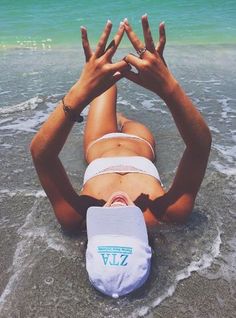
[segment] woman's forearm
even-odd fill
[[[34,160],[49,160],[54,158],[58,156],[74,124],[74,122],[70,120],[69,116],[64,112],[62,102],[59,102],[55,110],[51,113],[49,117],[44,123],[40,129],[36,134],[33,139],[31,143],[30,148],[31,153]],[[76,110],[79,115],[83,108],[79,103],[79,99],[73,95],[69,92],[65,97],[65,101],[68,105],[72,105],[72,108]]]
[[[124,25],[121,24],[112,42],[112,46],[105,50],[108,38],[111,31],[112,23],[108,21],[101,36],[100,40],[95,52],[92,51],[89,44],[87,36],[87,31],[83,26],[81,29],[82,43],[86,58],[86,63],[81,74],[80,78],[70,90],[66,96],[65,103],[68,106],[79,115],[85,106],[89,104],[93,99],[101,94],[116,83],[122,76],[122,71],[126,70],[128,67],[127,63],[123,60],[115,63],[111,63],[111,60],[122,38],[124,31]],[[34,161],[37,160],[48,159],[57,157],[63,146],[74,123],[70,120],[70,116],[66,116],[61,103],[59,103],[54,112],[49,117],[47,121],[43,125],[32,141],[30,148]]]
[[[171,92],[165,95],[163,98],[169,109],[172,115],[176,125],[187,147],[191,148],[193,150],[209,150],[211,143],[211,134],[209,129],[204,119],[200,113],[189,98],[176,80],[174,80],[174,84]]]
[[[154,92],[165,101],[171,112],[177,127],[187,147],[193,150],[200,150],[207,149],[209,150],[211,142],[211,135],[209,129],[202,116],[192,103],[168,69],[164,60],[163,53],[166,41],[165,28],[163,22],[159,27],[159,41],[155,49],[147,17],[145,14],[142,18],[142,23],[145,42],[145,47],[144,45],[135,34],[127,19],[125,22],[125,30],[136,51],[139,53],[139,57],[129,54],[125,57],[125,61],[135,67],[139,71],[134,73],[132,69],[125,72],[125,77],[136,83]]]

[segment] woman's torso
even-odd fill
[[[98,199],[107,200],[113,192],[122,191],[126,192],[128,194],[132,201],[134,201],[142,194],[148,195],[150,200],[153,200],[163,195],[165,192],[160,183],[155,177],[145,174],[132,172],[124,173],[117,172],[113,173],[107,173],[95,176],[87,181],[79,194],[88,195]],[[89,163],[98,158],[113,157],[125,157],[141,156],[150,160],[153,160],[153,154],[149,146],[143,142],[138,140],[133,140],[121,138],[116,138],[109,140],[101,140],[92,146],[87,154],[87,158]],[[158,223],[158,221],[154,216],[149,209],[146,209],[144,213],[145,220],[148,225],[154,225]]]

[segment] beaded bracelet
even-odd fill
[[[83,115],[82,117],[79,113],[78,115],[77,112],[69,106],[64,104],[66,103],[64,101],[65,95],[62,99],[62,103],[64,112],[67,117],[68,115],[69,120],[73,122],[79,122],[77,123],[83,122]]]

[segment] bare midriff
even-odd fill
[[[87,153],[87,158],[88,163],[98,158],[105,157],[129,156],[140,156],[145,157],[153,161],[153,154],[149,146],[144,141],[136,139],[126,138],[119,138],[105,139],[99,140],[97,143],[93,144]]]
[[[149,195],[149,199],[153,200],[163,195],[165,192],[160,183],[157,179],[149,175],[138,173],[128,172],[130,173],[109,173],[96,176],[87,181],[80,193],[92,196],[98,199],[102,199],[107,201],[110,196],[113,192],[120,191],[126,192],[133,201],[142,194]],[[107,157],[130,156],[141,156],[153,160],[153,155],[151,150],[148,145],[141,141],[135,140],[127,140],[123,138],[118,138],[110,140],[102,140],[93,145],[89,150],[87,158],[89,162],[98,158]],[[151,226],[159,223],[153,213],[148,208],[144,213],[146,223]]]

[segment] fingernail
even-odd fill
[[[164,25],[165,27],[165,21],[163,21],[162,20],[161,25]]]
[[[124,23],[128,24],[128,19],[126,17],[124,20]]]
[[[143,16],[143,17],[147,17],[148,16],[146,12]]]
[[[86,27],[84,26],[80,26],[81,31],[82,30],[86,30]]]
[[[112,24],[111,20],[109,18],[107,21],[107,24]]]
[[[124,26],[124,22],[122,20],[120,23],[120,27]]]

